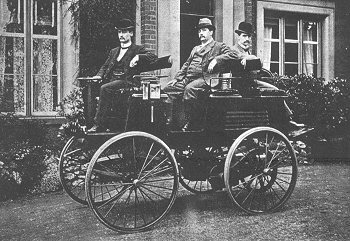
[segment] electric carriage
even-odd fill
[[[173,119],[169,126],[165,110],[167,94],[161,92],[159,83],[160,75],[141,75],[142,87],[138,89],[121,90],[125,93],[125,110],[111,111],[113,117],[124,116],[122,130],[114,131],[112,124],[110,132],[96,133],[91,134],[79,132],[67,142],[61,153],[59,167],[61,183],[69,196],[79,203],[89,205],[95,215],[104,225],[113,230],[121,232],[133,232],[146,230],[159,222],[170,210],[175,200],[180,184],[189,191],[195,193],[212,193],[218,190],[226,191],[233,204],[248,214],[268,213],[278,210],[289,198],[296,184],[297,176],[297,160],[282,120],[278,115],[277,106],[281,105],[287,96],[281,91],[260,90],[245,84],[252,76],[243,73],[236,77],[220,77],[211,79],[210,84],[211,88],[205,99],[205,112],[202,129],[194,131],[182,131],[179,127],[184,121],[183,109],[181,98],[173,104]],[[94,92],[99,87],[89,78],[81,78],[84,89],[85,112],[87,120],[91,120],[96,106]],[[172,65],[167,62],[169,57],[160,58],[152,65],[145,70],[168,68]],[[254,78],[268,80],[271,76],[268,71],[261,69]],[[117,123],[112,117],[111,123]]]

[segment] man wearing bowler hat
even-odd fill
[[[197,28],[198,34],[201,44],[193,48],[188,59],[183,65],[176,75],[174,80],[170,81],[165,88],[164,91],[168,93],[169,97],[168,102],[171,107],[173,101],[176,96],[171,94],[172,92],[177,91],[183,92],[183,98],[185,110],[185,114],[187,118],[187,122],[182,129],[184,131],[197,130],[201,129],[202,114],[204,113],[203,104],[200,100],[202,96],[206,93],[209,88],[208,84],[211,77],[218,76],[219,72],[217,69],[225,60],[234,59],[229,47],[228,47],[223,43],[215,41],[214,42],[213,35],[215,28],[210,19],[206,18],[199,19],[199,22]],[[168,111],[168,118],[173,115]]]
[[[114,98],[118,98],[119,90],[123,88],[127,88],[141,85],[138,81],[133,79],[133,75],[138,75],[140,72],[137,67],[141,64],[146,64],[154,62],[157,58],[157,56],[147,50],[143,46],[132,44],[132,38],[134,34],[134,24],[128,19],[123,19],[117,23],[113,23],[115,28],[118,32],[118,36],[120,43],[120,47],[117,47],[111,50],[106,61],[102,66],[96,76],[92,77],[96,80],[102,80],[103,85],[101,86],[97,111],[94,119],[95,125],[87,131],[90,132],[99,132],[107,130],[106,115],[111,107]]]
[[[252,24],[245,22],[241,22],[235,32],[238,35],[237,42],[232,48],[232,51],[236,59],[239,59],[244,68],[249,60],[258,59],[255,55],[251,54],[252,36],[254,32]],[[285,101],[284,106],[275,108],[271,108],[271,110],[268,110],[279,115],[280,115],[281,111],[284,112],[284,115],[287,119],[289,124],[289,128],[293,130],[298,129],[305,127],[305,125],[297,123],[292,120],[292,112]],[[257,80],[255,80],[255,85],[256,83],[257,88],[266,89],[279,90],[275,86],[265,82]]]

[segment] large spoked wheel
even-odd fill
[[[168,146],[158,138],[148,133],[134,131],[123,133],[112,138],[107,141],[96,151],[88,167],[85,184],[87,198],[89,205],[97,217],[104,225],[113,230],[121,232],[133,232],[146,230],[160,221],[169,211],[175,200],[178,189],[178,169],[176,161]]]
[[[94,150],[88,147],[87,139],[84,137],[71,137],[68,141],[62,150],[60,155],[59,166],[59,175],[61,184],[63,188],[70,197],[77,202],[87,206],[87,202],[85,194],[85,177],[88,164],[94,152]]]
[[[211,175],[219,177],[218,174],[223,172],[224,163],[227,152],[227,147],[210,147],[202,148],[194,150],[193,148],[189,147],[187,149],[181,150],[176,150],[176,156],[179,163],[180,168],[180,173],[179,180],[182,186],[189,191],[196,194],[210,194],[223,187],[223,181],[220,177],[219,180],[209,179]]]
[[[251,214],[270,212],[278,210],[289,198],[296,184],[297,176],[297,162],[295,153],[287,137],[278,130],[268,127],[256,127],[245,132],[238,137],[232,145],[226,158],[224,175],[225,185],[230,197],[237,206],[244,211]]]

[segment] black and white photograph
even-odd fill
[[[0,240],[9,241],[26,240],[169,240],[305,240],[309,241],[350,240],[350,0],[0,0]]]

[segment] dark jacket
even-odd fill
[[[230,60],[234,58],[230,49],[230,48],[223,43],[221,42],[213,41],[204,46],[205,50],[204,55],[202,61],[202,67],[203,77],[205,81],[207,81],[212,77],[217,77],[219,74],[220,65],[222,65],[226,60]],[[177,74],[176,73],[175,79],[178,81],[182,81],[186,76],[188,67],[189,67],[191,63],[198,46],[197,46],[193,48],[189,57]],[[208,73],[208,67],[209,63],[215,58],[217,61],[217,65],[214,70],[217,70],[213,72],[215,73]]]
[[[134,74],[135,75],[141,74],[139,68],[140,66],[149,64],[157,60],[157,56],[144,48],[144,47],[139,45],[131,44],[131,45],[123,57],[124,67],[125,80],[134,84],[139,85],[133,78]],[[97,75],[101,77],[105,82],[110,82],[113,72],[113,67],[117,60],[118,54],[119,56],[120,47],[116,47],[110,51],[107,59],[100,69]],[[133,68],[129,67],[130,61],[137,55],[139,55],[139,60],[137,65]]]

